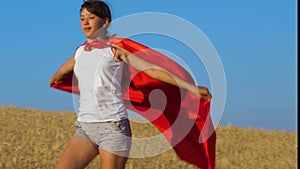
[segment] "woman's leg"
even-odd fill
[[[82,169],[90,163],[95,157],[98,153],[98,149],[86,138],[78,136],[73,136],[62,154],[58,163],[56,167],[56,169]]]
[[[100,148],[99,153],[101,164],[101,169],[125,169],[125,165],[128,158],[129,152],[129,151],[116,152],[114,153],[101,149]]]

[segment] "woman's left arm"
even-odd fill
[[[116,57],[120,59],[126,63],[132,66],[138,70],[142,71],[151,77],[160,81],[173,85],[186,89],[190,91],[199,97],[207,100],[210,101],[212,97],[209,91],[206,87],[200,86],[196,86],[187,82],[160,66],[153,64],[135,55],[120,47],[116,45],[112,47],[112,51]]]

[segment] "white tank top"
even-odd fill
[[[95,122],[118,121],[128,117],[127,115],[127,111],[123,103],[122,94],[121,84],[123,69],[123,62],[118,59],[114,57],[110,47],[99,49],[94,49],[90,51],[85,51],[84,46],[80,46],[77,50],[75,54],[75,63],[74,72],[78,80],[78,85],[80,92],[78,120],[80,122]]]

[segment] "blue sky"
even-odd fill
[[[155,12],[172,14],[186,20],[194,25],[206,35],[216,50],[222,63],[226,77],[226,86],[227,90],[226,103],[220,125],[232,124],[236,126],[271,129],[296,130],[297,122],[297,59],[297,2],[290,0],[263,0],[241,1],[237,0],[217,1],[204,1],[200,0],[180,1],[176,0],[170,1],[153,0],[147,1],[108,0],[112,10],[113,20],[129,15],[142,12]],[[85,40],[79,25],[79,9],[82,1],[72,0],[63,1],[59,0],[45,1],[5,1],[1,2],[2,8],[0,12],[1,25],[0,29],[1,45],[0,55],[1,59],[0,74],[1,79],[0,98],[0,105],[15,105],[19,107],[34,108],[45,110],[67,110],[74,111],[71,94],[66,93],[49,88],[48,81],[57,68],[72,55],[76,47]],[[192,61],[181,55],[192,55],[192,51],[180,50],[180,44],[170,39],[157,35],[145,35],[132,38],[150,47],[165,49],[175,53],[191,67],[194,73],[199,69],[199,74],[194,75],[199,85],[210,86],[209,79],[201,65],[194,65]],[[152,20],[148,21],[154,24],[159,24]]]

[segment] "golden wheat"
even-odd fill
[[[73,123],[77,116],[71,112],[60,112],[42,111],[38,109],[27,109],[15,107],[2,106],[0,109],[0,154],[0,169],[34,169],[38,168],[47,169],[53,169],[62,151],[72,135],[75,129]],[[221,169],[278,169],[293,169],[297,168],[297,132],[293,132],[245,128],[240,128],[231,126],[217,127],[216,169]],[[130,158],[126,165],[126,169],[192,169],[196,167],[179,160],[172,149],[167,151],[153,157],[137,158]],[[139,123],[131,122],[132,126],[133,138],[146,137],[160,134],[150,123]],[[97,157],[87,168],[92,169],[99,168],[99,161]],[[146,146],[133,151],[151,151],[151,147]]]

